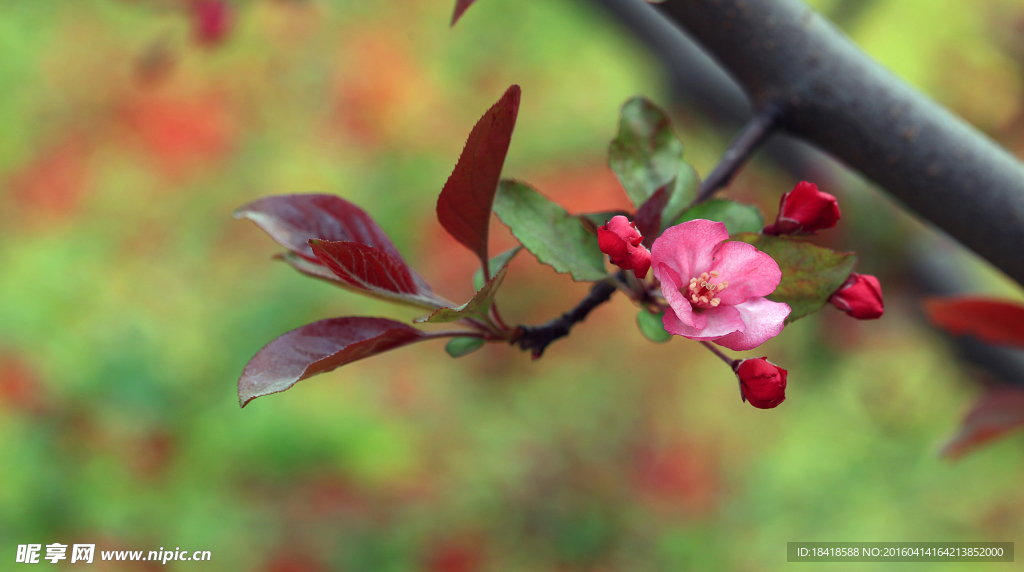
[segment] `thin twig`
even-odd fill
[[[521,335],[514,341],[522,350],[531,350],[531,354],[534,359],[541,357],[547,346],[557,339],[567,336],[574,325],[582,321],[598,306],[609,300],[612,295],[616,290],[616,286],[610,281],[606,280],[595,284],[585,298],[575,307],[561,316],[538,326],[520,326]]]
[[[710,198],[716,191],[728,185],[739,170],[756,149],[762,144],[773,131],[777,125],[780,114],[779,108],[775,106],[768,106],[757,113],[748,121],[729,145],[716,167],[701,184],[699,192],[692,204],[698,204]]]
[[[699,342],[706,347],[710,351],[732,368],[735,368],[735,363],[739,360],[735,360],[730,358],[711,344],[710,342],[704,341]]]

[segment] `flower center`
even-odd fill
[[[716,270],[709,273],[705,272],[698,277],[691,278],[688,287],[680,289],[681,293],[688,298],[694,308],[702,308],[717,307],[721,302],[720,298],[715,295],[728,287],[728,282],[724,280],[716,284],[711,281],[718,279],[719,274]]]

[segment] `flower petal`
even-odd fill
[[[641,280],[645,279],[650,268],[651,264],[651,255],[647,248],[642,245],[634,246],[629,247],[630,266],[634,271],[635,277]]]
[[[751,298],[766,296],[774,292],[780,283],[782,275],[779,265],[767,254],[746,243],[732,241],[721,244],[715,251],[711,269],[719,272],[718,282],[727,281],[728,287],[716,296],[720,298],[723,305],[737,305]]]
[[[609,256],[612,263],[618,265],[624,260],[628,258],[628,244],[621,236],[614,232],[600,227],[597,231],[599,247],[601,251]]]
[[[728,231],[723,223],[698,219],[667,228],[652,246],[652,264],[655,269],[664,263],[686,281],[709,269],[712,258],[712,252],[715,246],[728,239]]]
[[[669,333],[700,341],[714,341],[726,335],[737,333],[737,329],[745,327],[739,312],[732,306],[722,306],[715,308],[710,308],[699,314],[693,314],[694,322],[703,327],[693,327],[682,322],[676,314],[671,311],[667,312],[663,318],[663,326]]]
[[[670,311],[666,312],[663,321],[667,332],[674,333],[669,327],[670,320],[674,320],[673,325],[677,322],[689,328],[701,327],[705,325],[703,321],[699,323],[695,322],[691,304],[679,290],[681,282],[680,276],[667,265],[663,264],[654,268],[655,277],[661,281],[662,294],[671,307]]]
[[[781,333],[784,326],[784,321],[792,309],[786,304],[773,302],[763,298],[753,298],[744,302],[730,307],[738,311],[745,327],[741,330],[713,340],[717,344],[730,349],[738,351],[752,350],[767,340]]]
[[[634,246],[641,244],[642,236],[636,228],[634,223],[630,222],[626,216],[621,215],[617,215],[601,227],[616,234],[631,245]]]

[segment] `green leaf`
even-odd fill
[[[664,329],[663,324],[662,317],[664,313],[655,314],[650,312],[643,308],[637,316],[637,322],[640,332],[649,340],[655,343],[663,343],[668,342],[671,338],[671,334]]]
[[[745,233],[731,238],[751,244],[772,257],[779,265],[782,272],[782,280],[776,291],[767,299],[788,304],[793,309],[786,321],[787,324],[821,309],[832,295],[846,280],[854,268],[857,258],[855,253],[838,252],[803,241],[782,237]]]
[[[507,266],[503,266],[493,278],[489,281],[474,295],[470,301],[456,308],[443,307],[428,316],[419,317],[414,320],[415,323],[440,323],[451,322],[466,318],[478,318],[486,321],[495,296],[507,272]]]
[[[753,205],[744,204],[724,199],[713,199],[698,204],[687,210],[669,226],[673,226],[690,220],[705,219],[724,223],[730,235],[742,233],[758,233],[764,226],[764,221],[758,208]]]
[[[609,146],[609,164],[633,203],[638,208],[660,188],[674,181],[671,195],[662,220],[673,220],[695,197],[698,179],[692,167],[683,160],[683,145],[673,131],[668,116],[650,101],[642,97],[633,97],[622,106],[618,134]]]
[[[485,340],[477,337],[462,336],[453,338],[446,344],[445,351],[453,358],[458,358],[467,355],[476,351],[485,345]]]
[[[491,258],[488,266],[492,270],[497,268],[501,268],[507,265],[511,260],[523,247],[517,246],[511,249]],[[473,280],[474,289],[479,290],[483,288],[485,284],[482,267],[474,273]]]
[[[603,255],[599,248],[596,235],[590,233],[580,224],[580,220],[530,187],[517,181],[505,180],[500,183],[494,205],[494,211],[521,244],[541,262],[550,266],[560,273],[569,273],[575,281],[596,282],[607,277]]]
[[[673,193],[663,212],[662,223],[672,220],[680,215],[691,203],[697,195],[700,184],[700,177],[692,166],[682,161],[674,183]]]

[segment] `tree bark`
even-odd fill
[[[982,133],[914,89],[870,58],[827,20],[797,0],[669,0],[658,7],[702,45],[745,89],[755,109],[778,108],[778,127],[814,144],[876,182],[912,210],[991,262],[1024,286],[1024,165]]]

